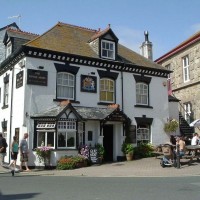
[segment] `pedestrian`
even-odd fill
[[[7,144],[6,140],[3,136],[1,132],[0,134],[0,165],[3,166],[4,164],[4,160],[6,153]]]
[[[28,137],[28,133],[24,133],[23,139],[20,141],[19,149],[20,151],[20,163],[21,161],[20,166],[20,171],[23,171],[23,162],[25,165],[26,170],[24,171],[30,171],[30,169],[28,167],[28,152],[29,154],[28,147],[27,139]]]
[[[10,162],[9,167],[12,167],[13,164],[13,169],[16,170],[16,164],[18,153],[19,146],[17,141],[17,137],[15,136],[13,136],[13,141],[11,145],[11,164]]]
[[[191,141],[191,145],[197,145],[199,142],[199,138],[197,133],[195,133],[194,132],[193,137]]]

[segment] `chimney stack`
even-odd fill
[[[149,40],[149,35],[148,31],[146,31],[144,32],[145,40],[142,44],[140,48],[140,54],[145,57],[151,60],[153,60],[153,55],[152,46],[153,46],[151,42]]]

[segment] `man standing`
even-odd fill
[[[2,133],[0,133],[0,165],[3,166],[4,164],[4,158],[6,154],[7,143],[5,139],[5,137],[4,139]]]
[[[28,152],[29,154],[28,149],[28,142],[27,144],[28,133],[24,133],[24,137],[23,138],[20,142],[20,147],[19,145],[20,153],[20,163],[21,161],[20,166],[20,171],[24,170],[22,168],[24,162],[25,166],[26,170],[24,171],[30,171],[30,169],[28,167]]]

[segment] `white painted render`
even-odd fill
[[[8,122],[7,129],[7,141],[11,142],[15,132],[15,128],[20,128],[20,140],[25,132],[29,132],[29,137],[28,141],[29,145],[30,153],[29,165],[35,166],[40,165],[34,154],[33,147],[33,132],[34,134],[33,119],[29,118],[34,114],[38,113],[58,104],[58,102],[53,101],[56,97],[56,69],[53,61],[41,59],[26,57],[26,61],[25,68],[20,69],[17,63],[12,71],[5,72],[10,75],[9,84],[9,94],[11,94],[12,77],[12,73],[14,73],[13,86],[13,98],[9,97],[9,106],[7,109],[3,109],[0,115],[0,121],[3,121],[4,117]],[[136,85],[133,73],[121,72],[112,70],[111,71],[119,74],[116,82],[116,104],[119,104],[124,113],[132,120],[132,124],[136,125],[135,117],[141,117],[145,114],[147,118],[153,118],[153,122],[151,128],[151,143],[155,145],[160,144],[169,140],[168,135],[164,132],[163,127],[169,116],[169,109],[167,87],[163,86],[163,82],[166,82],[166,78],[151,76],[151,79],[149,91],[149,97],[150,105],[154,108],[141,108],[135,107],[136,103],[135,87]],[[106,107],[98,104],[99,100],[99,77],[97,69],[106,70],[101,68],[79,65],[74,65],[80,68],[76,76],[76,100],[81,102],[78,106],[95,107]],[[33,69],[38,70],[38,66],[44,66],[43,70],[48,72],[48,86],[27,85],[26,75],[27,77],[27,69]],[[113,122],[113,159],[116,160],[118,156],[122,156],[121,145],[124,140],[122,123],[117,122]],[[97,79],[97,93],[80,92],[80,76],[90,74],[94,72]],[[86,140],[86,144],[94,145],[94,144],[102,141],[103,136],[100,136],[100,127],[99,122],[93,121],[88,121],[85,126],[86,128],[85,132],[87,137],[88,130],[93,132],[93,142]],[[77,154],[77,150],[65,150],[61,151],[54,151],[51,156],[51,164],[56,165],[57,160],[63,155],[73,155]],[[24,70],[24,79],[23,86],[17,89],[16,88],[16,75],[20,70]],[[0,77],[1,92],[3,90],[2,86],[4,85],[3,80],[5,74]],[[3,91],[2,93],[0,106],[3,107]],[[124,80],[123,91],[122,95],[122,83],[121,85],[122,75]],[[11,116],[12,114],[12,126],[10,130],[10,124],[9,124]],[[4,161],[9,162],[9,156],[7,155]],[[11,115],[11,103],[13,108]],[[18,158],[17,164],[19,164],[19,156]],[[124,101],[122,106],[122,97]],[[77,106],[76,103],[72,105]],[[10,131],[11,133],[11,139],[10,136]]]

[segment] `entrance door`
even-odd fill
[[[113,161],[113,125],[104,125],[103,130],[103,137],[104,135],[103,141],[103,145],[105,149],[105,153],[104,158],[105,161],[109,162]]]

